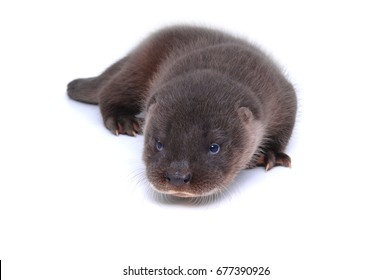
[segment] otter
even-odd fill
[[[99,105],[105,127],[115,135],[124,134],[132,136],[144,133],[143,161],[146,167],[146,175],[153,188],[158,192],[179,197],[201,197],[223,192],[241,170],[263,165],[267,171],[276,166],[291,167],[291,159],[284,151],[291,136],[296,117],[297,100],[294,88],[273,60],[257,47],[245,40],[214,29],[191,26],[172,26],[160,30],[152,34],[139,44],[133,51],[112,65],[97,77],[74,80],[68,84],[67,92],[70,98],[82,102]]]

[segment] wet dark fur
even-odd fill
[[[241,169],[262,165],[269,169],[276,165],[290,166],[290,159],[284,152],[292,132],[295,121],[297,105],[294,89],[271,59],[258,49],[245,41],[215,30],[185,26],[178,26],[161,30],[151,35],[128,55],[110,67],[98,77],[74,80],[68,86],[68,95],[73,99],[88,103],[99,104],[105,125],[112,133],[133,135],[144,132],[145,142],[143,157],[146,165],[147,177],[155,189],[161,192],[181,196],[203,196],[222,191]],[[218,144],[221,148],[216,155],[210,151],[211,144]],[[145,122],[136,115],[146,110]]]

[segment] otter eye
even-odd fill
[[[215,154],[219,153],[220,149],[220,148],[219,144],[214,143],[210,145],[209,150],[211,154]]]
[[[163,150],[163,146],[162,142],[159,141],[161,140],[156,140],[156,148],[158,151],[162,151]]]

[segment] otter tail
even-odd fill
[[[98,94],[99,90],[96,82],[96,78],[88,78],[84,79],[77,79],[70,82],[67,87],[67,93],[68,95],[71,99],[85,103],[94,104],[98,104],[98,99],[99,101]]]

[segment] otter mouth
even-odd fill
[[[191,192],[184,190],[178,190],[166,188],[165,189],[159,188],[155,187],[157,186],[152,185],[152,188],[157,192],[165,195],[169,195],[177,197],[186,198],[193,198],[203,196],[205,195],[202,194]]]
[[[167,194],[178,197],[184,198],[199,197],[200,195],[192,193],[181,191],[167,190],[169,191],[164,191],[162,192],[161,190],[161,193]]]
[[[199,193],[194,192],[190,192],[186,190],[165,189],[161,189],[156,187],[157,186],[152,185],[153,189],[159,193],[176,197],[185,198],[193,198],[204,197],[212,195],[219,192],[219,190],[215,188],[205,192]]]

